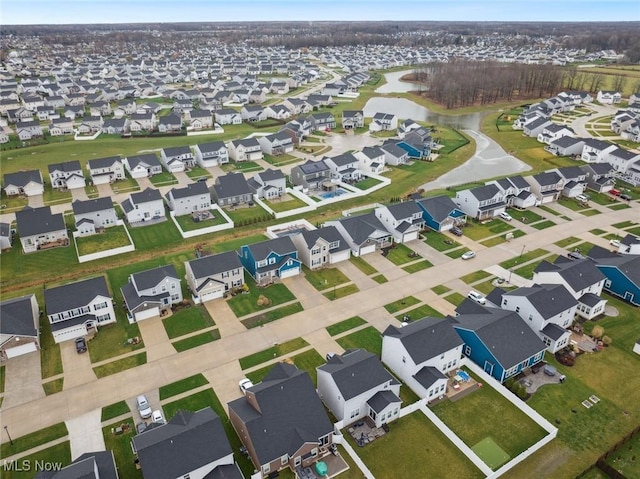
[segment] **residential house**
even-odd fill
[[[263,154],[260,143],[255,137],[234,140],[229,143],[228,149],[230,158],[237,162],[244,161],[255,161],[263,159]]]
[[[331,170],[324,160],[319,160],[317,161],[309,160],[303,164],[294,166],[291,170],[290,175],[292,184],[296,186],[301,186],[305,190],[319,190],[326,181],[330,181],[331,177]]]
[[[135,179],[140,178],[150,177],[156,174],[162,173],[162,166],[156,155],[152,153],[130,156],[121,160],[131,177]]]
[[[209,210],[211,207],[211,195],[205,182],[195,182],[181,188],[172,188],[166,195],[167,204],[173,212],[175,216],[187,215],[199,211]]]
[[[104,276],[99,276],[94,278],[86,279],[60,286],[44,289],[44,297],[46,313],[51,326],[54,342],[59,343],[85,336],[91,332],[97,331],[100,326],[117,322],[113,305],[113,301]]]
[[[517,175],[511,177],[494,180],[488,182],[485,184],[495,184],[505,196],[507,204],[507,206],[512,206],[521,209],[526,209],[536,205],[537,201],[536,197],[531,192],[531,186],[522,176]]]
[[[312,105],[305,100],[293,97],[290,97],[283,101],[283,105],[289,109],[291,113],[295,115],[306,114],[312,111]]]
[[[454,200],[459,209],[463,211],[468,216],[480,220],[484,220],[494,218],[506,210],[506,197],[499,187],[494,184],[488,184],[483,186],[477,187],[470,189],[458,191]]]
[[[324,157],[322,160],[326,166],[330,169],[332,179],[343,182],[356,182],[360,180],[362,176],[362,174],[359,168],[359,160],[353,153],[344,153],[335,157]]]
[[[0,302],[0,310],[2,313],[2,321],[0,321],[0,360],[9,359],[36,351],[40,348],[39,335],[40,328],[39,321],[40,310],[35,294],[30,294],[19,298],[9,299]]]
[[[563,136],[551,141],[544,149],[557,156],[577,156],[581,155],[585,144],[585,139],[581,138],[577,138],[570,136]]]
[[[229,155],[227,147],[221,140],[216,142],[211,142],[198,144],[194,146],[195,160],[197,164],[204,168],[218,166],[229,162]]]
[[[409,155],[408,151],[402,148],[395,142],[387,142],[378,148],[384,153],[385,164],[396,166],[406,164],[409,159]]]
[[[310,103],[315,110],[321,107],[326,107],[330,106],[333,102],[333,98],[331,94],[310,94],[305,100]]]
[[[305,229],[298,233],[291,236],[292,241],[295,245],[298,252],[298,259],[310,269],[317,269],[325,266],[334,264],[349,259],[350,255],[350,248],[335,226],[325,226],[317,229],[309,230]]]
[[[98,230],[110,227],[115,226],[118,219],[111,197],[103,197],[99,198],[84,200],[76,200],[72,202],[72,207],[74,214],[76,229],[82,236],[95,234]]]
[[[609,152],[614,151],[617,147],[615,144],[593,138],[584,139],[584,146],[581,155],[581,160],[587,163],[594,163],[605,162]]]
[[[180,146],[176,147],[169,147],[161,149],[161,161],[165,168],[170,172],[181,172],[186,170],[195,166],[195,161],[194,156],[189,146]]]
[[[49,132],[51,136],[60,136],[74,133],[73,121],[66,118],[53,118],[49,126]]]
[[[360,170],[367,173],[378,174],[384,173],[385,165],[385,152],[381,149],[377,147],[365,147],[360,151],[356,152],[354,155],[358,158]]]
[[[140,272],[131,274],[128,283],[121,287],[124,303],[127,309],[127,316],[130,322],[136,322],[153,317],[162,315],[174,305],[183,301],[180,279],[174,266],[171,264]]]
[[[597,94],[596,99],[599,103],[604,104],[608,104],[610,105],[620,103],[622,99],[622,96],[620,92],[614,91],[600,90]]]
[[[397,127],[398,133],[398,138],[403,139],[408,132],[414,130],[422,128],[423,127],[412,119],[406,119]]]
[[[533,366],[543,360],[546,346],[536,333],[532,330],[518,314],[513,311],[476,305],[483,310],[478,313],[461,314],[454,318],[450,317],[453,327],[464,342],[462,353],[490,375],[501,383],[524,370]]]
[[[34,138],[43,137],[43,133],[42,128],[39,121],[35,120],[21,120],[16,125],[16,131],[20,140],[25,141],[30,140]]]
[[[351,249],[351,253],[355,256],[359,256],[375,252],[377,248],[381,248],[389,246],[392,242],[392,236],[372,211],[371,213],[341,218],[325,222],[325,226],[335,226],[339,233],[345,240]]]
[[[16,217],[17,228],[22,246],[25,253],[35,252],[41,249],[46,249],[57,246],[68,246],[68,234],[62,213],[52,214],[50,206],[45,206],[36,208],[27,207],[15,213]]]
[[[413,201],[406,201],[385,206],[380,206],[375,209],[375,215],[385,227],[393,237],[396,243],[406,243],[418,239],[420,231],[424,228],[425,224],[422,214],[423,210]]]
[[[120,479],[112,450],[107,451],[101,451],[84,453],[76,458],[68,465],[64,467],[56,468],[55,466],[50,469],[36,469],[41,471],[34,476],[34,479],[72,479],[89,477],[93,477],[101,479]],[[63,463],[56,463],[60,465]]]
[[[44,190],[43,180],[40,170],[26,170],[17,172],[4,174],[4,186],[5,194],[9,197],[19,195],[24,195],[29,197],[43,194]]]
[[[221,206],[237,206],[252,203],[253,198],[253,194],[249,185],[243,174],[239,173],[228,173],[225,175],[217,177],[211,191],[213,199]]]
[[[537,141],[545,144],[550,145],[554,141],[567,136],[572,137],[576,134],[571,128],[561,124],[557,124],[551,123],[543,128],[541,132],[537,136]]]
[[[99,131],[102,131],[103,121],[102,117],[98,116],[88,116],[82,118],[80,124],[77,128],[78,134],[93,134]]]
[[[560,174],[556,171],[548,171],[526,177],[525,180],[531,185],[531,191],[536,197],[539,203],[543,204],[553,202],[559,199],[565,185],[564,181]]]
[[[129,132],[129,128],[130,122],[128,118],[111,118],[103,121],[101,129],[102,133],[109,134],[117,134],[121,135]]]
[[[378,427],[398,419],[402,401],[399,397],[400,383],[386,370],[377,356],[363,349],[349,349],[345,353],[332,355],[324,365],[317,367],[318,395],[337,420],[342,421],[345,426],[361,420],[367,418]]]
[[[3,251],[11,248],[13,240],[13,233],[10,223],[0,222],[0,253]]]
[[[640,306],[640,255],[632,255],[628,254],[622,255],[613,253],[608,250],[595,245],[587,254],[595,263],[596,266],[602,273],[606,277],[603,289],[608,292],[636,306]]]
[[[606,277],[600,272],[592,261],[588,259],[580,260],[573,260],[560,256],[552,263],[543,260],[535,269],[533,275],[533,281],[537,284],[562,284],[578,303],[575,314],[589,320],[603,314],[607,301],[601,298],[602,291]]]
[[[186,277],[188,285],[195,303],[198,304],[215,299],[222,298],[226,292],[240,287],[245,283],[244,278],[244,271],[238,255],[236,251],[229,251],[213,255],[206,256],[193,260],[185,262]]]
[[[241,108],[240,115],[242,120],[248,122],[254,122],[266,120],[267,118],[266,114],[263,107],[259,105],[245,105]]]
[[[313,121],[315,131],[328,131],[336,128],[337,124],[334,114],[330,112],[319,112],[308,115]]]
[[[618,147],[608,153],[605,160],[610,163],[615,171],[617,175],[625,176],[633,168],[638,168],[640,165],[640,153]]]
[[[398,125],[398,121],[397,116],[393,114],[383,113],[377,112],[379,113],[375,113],[369,125],[369,131],[372,132],[387,131],[391,131],[396,130]]]
[[[363,110],[344,110],[342,113],[342,126],[344,130],[359,128],[363,128],[365,123],[364,115]]]
[[[382,362],[402,381],[421,398],[431,401],[445,395],[447,383],[447,373],[459,369],[463,363],[462,354],[463,342],[452,326],[452,320],[430,317],[426,317],[402,327],[389,326],[383,333],[382,350]]]
[[[426,226],[435,231],[442,232],[448,231],[453,227],[466,223],[466,215],[447,195],[440,195],[439,196],[424,198],[416,200],[416,204],[422,211],[422,217]]]
[[[285,120],[291,117],[291,111],[287,107],[282,104],[273,104],[265,107],[264,109],[264,113],[267,118],[272,118],[278,120]]]
[[[248,245],[243,245],[240,250],[240,260],[243,266],[254,279],[257,284],[268,284],[273,282],[277,279],[283,279],[300,274],[301,264],[298,258],[298,253],[294,243],[289,236],[284,236]]]
[[[586,174],[587,188],[596,192],[605,193],[610,191],[615,187],[614,170],[611,164],[606,162],[604,163],[598,163],[586,164],[581,167]]]
[[[552,122],[548,118],[544,117],[539,117],[523,125],[523,131],[524,135],[530,137],[537,138],[538,135],[544,131],[544,129],[552,125]]]
[[[49,164],[48,169],[52,188],[59,189],[67,189],[84,188],[86,183],[79,160],[72,160],[63,163]]]
[[[587,186],[586,175],[583,169],[578,166],[570,166],[566,167],[561,167],[554,170],[560,174],[564,182],[562,193],[563,196],[569,198],[574,198],[579,195],[583,194]]]
[[[639,237],[629,233],[623,237],[620,241],[620,245],[618,249],[618,253],[623,254],[636,255],[640,255],[640,239]]]
[[[180,410],[165,424],[147,430],[132,439],[132,448],[145,479],[174,479],[178,478],[201,479],[240,479],[244,477],[234,462],[233,451],[226,435],[222,421],[210,406],[195,412]]]
[[[294,144],[292,139],[286,132],[279,132],[259,137],[258,139],[262,152],[273,156],[277,156],[290,153],[294,150]]]
[[[245,446],[252,461],[263,479],[284,468],[288,467],[295,471],[297,467],[307,467],[328,454],[333,436],[333,425],[329,419],[323,405],[307,372],[286,363],[278,363],[271,369],[260,383],[248,389],[245,396],[228,403],[229,419],[239,437]]]
[[[159,117],[158,124],[158,128],[159,132],[164,133],[179,133],[182,129],[182,117],[174,113],[164,116]]]
[[[281,197],[286,191],[286,178],[281,170],[268,168],[267,170],[257,173],[250,179],[247,182],[254,195],[261,199],[273,200]]]
[[[220,125],[241,124],[242,122],[242,117],[240,113],[233,109],[229,108],[222,108],[214,111],[215,122]]]
[[[128,222],[132,225],[140,226],[140,223],[154,221],[152,222],[165,221],[166,219],[164,205],[160,191],[153,188],[147,188],[140,192],[132,193],[129,198],[122,203],[122,207],[126,216]]]
[[[214,125],[213,116],[210,110],[193,110],[187,113],[190,122],[190,126],[195,130],[211,129]]]
[[[131,114],[130,119],[130,131],[135,132],[147,131],[148,132],[154,130],[156,125],[156,115],[152,112],[147,112],[143,113],[135,113]]]
[[[87,160],[87,168],[90,172],[92,180],[94,185],[112,183],[126,178],[125,172],[125,168],[121,159],[119,156],[113,156],[104,158]]]

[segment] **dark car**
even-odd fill
[[[77,338],[75,341],[75,345],[77,353],[83,353],[87,351],[86,339],[82,338]]]
[[[462,236],[463,234],[462,230],[459,228],[454,226],[454,227],[451,228],[451,233],[457,236]]]
[[[632,200],[632,197],[628,194],[620,194],[619,197],[620,199],[628,201]]]
[[[585,256],[581,254],[582,253],[576,251],[572,251],[567,254],[567,257],[574,260],[578,260],[585,259]]]

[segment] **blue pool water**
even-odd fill
[[[327,199],[339,196],[345,194],[349,193],[348,191],[342,188],[338,188],[334,191],[320,194],[318,196],[323,199]]]
[[[457,374],[464,382],[468,382],[470,380],[470,376],[464,371],[458,371]]]

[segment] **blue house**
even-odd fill
[[[440,232],[448,231],[454,226],[466,222],[466,216],[449,197],[444,195],[416,200],[416,202],[422,211],[422,215],[426,225],[433,230]]]
[[[255,280],[257,284],[267,284],[272,282],[277,278],[282,279],[299,274],[301,269],[301,261],[298,260],[298,254],[295,246],[289,235],[278,238],[250,245],[245,245],[241,247],[240,254],[240,261],[245,269]]]
[[[455,330],[464,342],[463,354],[468,357],[488,374],[501,382],[536,364],[543,359],[546,347],[544,343],[517,313],[495,308],[480,308],[476,312],[464,313],[452,319],[452,324]]]
[[[587,254],[595,263],[596,266],[606,277],[603,289],[612,294],[636,306],[640,306],[640,255],[622,255],[616,254],[598,246],[594,246]]]

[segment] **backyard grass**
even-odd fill
[[[627,478],[640,477],[640,461],[637,456],[638,452],[640,449],[640,434],[637,434],[616,451],[610,454],[606,461],[609,465],[625,476]]]
[[[426,260],[423,260],[404,267],[402,269],[408,273],[413,274],[413,273],[427,269],[433,266],[433,265],[430,261]]]
[[[403,321],[407,320],[406,316],[410,320],[415,321],[429,316],[432,317],[438,317],[442,318],[444,315],[429,305],[425,304],[418,307],[405,312],[401,314],[395,316],[398,321]]]
[[[114,457],[118,471],[119,476],[123,478],[131,478],[133,479],[142,478],[142,471],[136,468],[134,461],[134,455],[131,446],[131,441],[135,435],[135,426],[133,417],[129,417],[122,421],[110,424],[102,428],[102,432],[106,449],[113,451]],[[129,427],[121,434],[116,435],[114,431],[116,427],[120,427],[126,423]]]
[[[352,185],[361,190],[366,190],[380,183],[380,181],[376,179],[371,177],[368,177]]]
[[[295,299],[295,297],[285,285],[281,283],[276,283],[264,288],[257,287],[253,279],[248,275],[245,276],[246,283],[249,288],[249,294],[240,294],[228,300],[227,303],[234,313],[239,318],[261,310],[281,304]],[[260,306],[256,303],[261,295],[269,299],[268,304]]]
[[[390,432],[361,448],[357,446],[354,440],[346,433],[345,437],[375,477],[380,478],[448,478],[452,477],[469,479],[484,478],[483,474],[438,429],[421,411],[417,411],[389,424]]]
[[[373,276],[370,278],[376,282],[376,283],[381,284],[388,282],[387,278],[382,274],[378,274],[378,275]]]
[[[431,288],[431,289],[435,294],[440,295],[444,294],[452,290],[448,287],[443,285],[437,285]]]
[[[220,339],[220,333],[218,329],[214,329],[210,331],[188,337],[177,341],[172,342],[172,346],[174,347],[177,352],[182,352]]]
[[[150,250],[156,248],[167,245],[168,243],[181,241],[182,237],[172,221],[167,216],[167,221],[156,224],[129,228],[129,232],[137,250],[142,251]]]
[[[237,162],[233,161],[228,163],[222,164],[221,167],[224,172],[250,172],[264,170],[259,164],[252,161],[247,161]]]
[[[540,230],[548,228],[556,225],[557,224],[550,220],[544,220],[546,221],[539,222],[532,225],[531,226],[536,229]]]
[[[364,324],[366,324],[365,320],[358,316],[354,316],[354,317],[347,319],[327,327],[326,329],[330,336],[335,336],[344,332],[348,331]]]
[[[229,208],[224,209],[227,215],[228,215],[235,225],[242,226],[252,224],[272,217],[262,207],[255,203],[253,206],[246,206],[229,209]]]
[[[276,167],[280,167],[285,165],[302,161],[301,159],[292,155],[288,154],[283,154],[278,156],[274,156],[266,154],[264,154],[263,159],[270,164]]]
[[[98,378],[106,377],[106,376],[120,372],[124,370],[136,367],[146,363],[146,351],[141,353],[137,354],[113,361],[93,368],[94,372]]]
[[[199,387],[209,384],[206,378],[200,373],[169,384],[159,388],[159,397],[161,401]]]
[[[198,166],[191,167],[191,168],[185,172],[188,177],[194,181],[196,181],[201,178],[211,178],[212,176],[206,169]]]
[[[65,441],[61,443],[21,458],[16,462],[14,470],[10,468],[10,464],[3,461],[2,474],[2,479],[32,479],[34,475],[36,463],[42,465],[47,464],[63,467],[71,463],[71,450],[69,441]],[[30,466],[28,469],[26,465]]]
[[[274,345],[274,346],[245,357],[239,359],[240,366],[243,370],[251,368],[277,357],[283,356],[289,353],[303,348],[309,346],[309,343],[300,337],[301,338],[296,338],[281,344]]]
[[[386,258],[397,266],[401,265],[419,258],[421,257],[414,252],[404,244],[395,244],[395,247],[389,249]],[[417,255],[413,257],[409,255]]]
[[[458,306],[464,301],[465,297],[461,294],[457,292],[455,292],[445,296],[443,298],[455,306]]]
[[[516,266],[527,262],[544,255],[549,254],[550,251],[540,248],[533,250],[529,251],[517,257],[501,262],[500,266],[506,269],[510,269]]]
[[[286,199],[282,200],[263,200],[264,203],[275,212],[282,212],[290,210],[308,206],[305,202],[300,199],[296,197],[291,195],[287,195]]]
[[[54,380],[42,383],[42,386],[47,396],[53,394],[63,391],[64,378],[59,378]]]
[[[131,243],[127,234],[124,226],[114,226],[105,229],[103,233],[99,233],[89,236],[75,238],[76,245],[80,256],[130,245]]]
[[[302,311],[304,310],[303,306],[298,302],[297,302],[262,313],[243,320],[240,322],[248,329],[261,326],[265,324],[282,318]]]
[[[209,210],[211,216],[207,219],[195,222],[191,215],[180,215],[175,217],[176,222],[179,224],[183,232],[192,231],[204,228],[226,224],[227,220],[220,214],[218,210],[213,210]]]
[[[322,291],[332,287],[346,283],[350,281],[338,268],[325,268],[313,270],[308,269],[306,266],[303,266],[303,271],[305,279],[318,291]]]
[[[392,314],[422,302],[420,300],[412,296],[408,296],[391,303],[385,305],[384,307],[388,312]]]
[[[18,437],[12,437],[13,441],[13,445],[9,442],[3,443],[0,447],[0,457],[4,458],[10,456],[20,453],[63,437],[67,435],[68,431],[64,421],[45,428],[38,430],[26,435]]]
[[[118,402],[102,408],[101,418],[101,422],[104,422],[114,418],[131,412],[129,407],[124,400]]]
[[[201,306],[189,306],[191,307],[181,309],[169,316],[161,319],[170,340],[186,334],[216,325],[210,316],[205,307]]]
[[[460,279],[464,282],[468,284],[472,284],[476,282],[491,276],[491,274],[483,270],[479,270],[472,273],[470,273],[461,277]]]
[[[171,173],[163,170],[161,173],[152,175],[148,180],[156,187],[171,185],[179,183],[175,176]]]
[[[240,249],[243,245],[248,245],[260,242],[269,239],[263,234],[258,234],[260,233],[247,236],[240,236],[240,237],[220,242],[216,242],[211,245],[212,250],[217,253],[229,251],[236,251]]]
[[[330,300],[335,300],[356,293],[360,291],[357,285],[353,284],[349,284],[349,285],[338,288],[334,288],[330,291],[323,293],[323,296]]]
[[[378,271],[361,257],[351,256],[349,260],[359,269],[366,275],[372,275]]]
[[[382,345],[382,337],[380,332],[372,326],[370,326],[337,339],[336,342],[346,350],[353,348],[362,348],[370,352],[379,356],[381,355]]]

